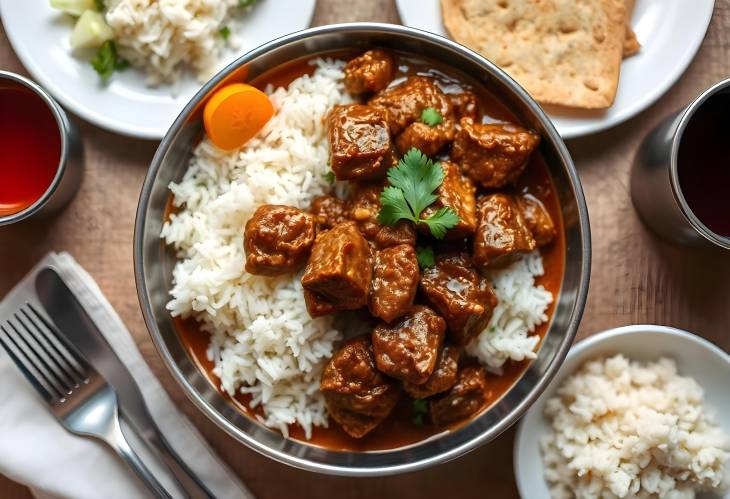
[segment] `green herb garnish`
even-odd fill
[[[435,126],[443,122],[443,117],[437,109],[432,107],[428,107],[423,110],[421,114],[421,121],[431,127]]]
[[[328,172],[322,175],[322,176],[329,184],[333,184],[334,183],[336,179],[335,175],[333,171],[328,171]]]
[[[381,209],[378,215],[379,222],[385,225],[393,225],[401,219],[409,220],[416,224],[422,223],[427,225],[435,238],[442,239],[445,235],[447,230],[455,226],[459,222],[459,217],[450,207],[442,207],[427,218],[421,218],[421,212],[439,198],[433,192],[442,184],[444,177],[444,170],[438,163],[434,163],[418,149],[412,148],[402,157],[397,166],[390,168],[387,174],[390,185],[384,189],[381,195]]]
[[[244,8],[249,7],[255,4],[258,0],[239,0],[239,6],[240,8]]]
[[[227,26],[222,26],[218,31],[219,35],[222,39],[227,40],[229,37],[231,32],[229,27]]]
[[[96,0],[94,1],[97,12],[98,11],[104,11],[106,8],[105,1],[103,0]]]
[[[129,67],[129,62],[123,59],[118,56],[116,47],[114,42],[110,40],[103,43],[97,52],[96,56],[90,60],[92,66],[99,75],[104,82],[109,79],[115,70],[121,71]]]
[[[414,399],[412,403],[414,416],[412,422],[417,425],[422,425],[424,421],[424,416],[428,415],[428,405],[426,400],[422,399]]]
[[[435,263],[433,248],[429,246],[423,247],[418,246],[416,250],[418,263],[421,269],[433,267]]]

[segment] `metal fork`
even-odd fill
[[[48,405],[52,413],[67,430],[75,434],[96,438],[106,443],[119,455],[158,498],[172,498],[131,448],[121,430],[118,414],[118,406],[116,393],[107,382],[58,332],[53,323],[27,301],[13,316],[0,326],[0,343],[16,365]]]

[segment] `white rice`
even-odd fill
[[[240,0],[106,0],[106,20],[114,32],[114,39],[120,54],[135,67],[145,71],[150,85],[177,82],[185,69],[191,69],[200,81],[206,81],[217,72],[221,55],[227,46],[238,47],[240,41],[236,36],[236,18],[243,10],[238,7]],[[219,31],[224,25],[230,29],[230,36],[224,40]]]
[[[703,404],[703,390],[692,378],[679,376],[674,360],[666,358],[644,364],[617,356],[587,362],[560,386],[555,397],[546,402],[545,414],[553,430],[541,440],[545,479],[549,483],[553,499],[572,498],[658,497],[674,499],[695,497],[695,491],[705,491],[725,487],[724,467],[729,457],[730,441]]]
[[[477,358],[490,370],[499,373],[504,363],[510,359],[516,361],[536,358],[535,348],[540,338],[536,335],[530,335],[539,325],[548,320],[547,309],[553,299],[552,294],[541,285],[535,287],[535,278],[544,274],[542,259],[538,251],[527,255],[507,268],[490,272],[488,276],[498,299],[498,304],[494,311],[489,324],[476,340],[467,346],[467,353]]]
[[[320,372],[342,336],[329,317],[311,319],[306,311],[298,275],[273,278],[254,276],[244,271],[243,226],[260,204],[271,203],[307,208],[312,198],[330,190],[324,176],[328,170],[328,146],[323,118],[332,106],[351,101],[342,84],[342,62],[318,60],[315,74],[298,78],[286,89],[267,90],[277,112],[258,136],[235,153],[221,152],[206,138],[198,145],[182,182],[170,184],[175,206],[181,209],[163,228],[161,236],[178,250],[179,261],[173,272],[173,287],[168,308],[174,316],[194,317],[211,336],[209,355],[215,364],[214,372],[220,379],[222,389],[231,394],[240,392],[252,395],[252,404],[263,408],[262,422],[287,434],[287,424],[299,423],[309,438],[313,425],[327,426],[327,415],[319,387]],[[545,318],[545,310],[553,297],[542,288],[534,287],[534,276],[543,274],[540,253],[536,253],[490,276],[500,302],[490,324],[471,353],[495,370],[508,359],[533,358],[538,338],[527,336]]]

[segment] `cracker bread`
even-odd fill
[[[626,0],[626,33],[623,48],[623,57],[627,58],[637,53],[640,49],[641,45],[637,38],[635,33],[631,27],[631,19],[636,0]]]
[[[481,53],[501,67],[523,86],[535,98],[541,103],[593,109],[607,108],[612,104],[616,94],[626,30],[626,17],[625,0],[472,0],[441,0],[443,21],[453,39]]]
[[[631,27],[628,24],[626,27],[626,35],[624,40],[623,49],[623,58],[627,58],[637,53],[640,49],[641,45],[637,38],[635,33]]]

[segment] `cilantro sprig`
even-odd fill
[[[329,183],[329,184],[333,184],[336,180],[336,176],[332,170],[331,170],[326,173],[322,175],[323,179]]]
[[[429,107],[422,110],[421,117],[421,121],[427,125],[431,127],[435,126],[443,122],[443,117],[437,109],[432,107]]]
[[[416,254],[418,263],[421,269],[429,268],[434,266],[435,264],[434,252],[432,247],[428,246],[423,247],[419,246],[416,250]]]
[[[459,222],[459,217],[450,207],[442,207],[427,218],[422,218],[420,213],[439,198],[433,193],[442,183],[445,175],[442,167],[430,159],[419,150],[412,147],[401,159],[398,165],[389,169],[387,175],[391,185],[385,188],[381,195],[381,209],[378,215],[379,222],[385,225],[393,225],[402,219],[409,220],[417,225],[422,223],[428,226],[433,236],[438,239],[443,239],[447,230],[455,226]]]
[[[223,40],[227,40],[230,36],[231,32],[229,27],[224,25],[218,31],[219,35]]]
[[[90,62],[95,71],[99,74],[100,78],[104,81],[108,80],[115,70],[120,71],[126,69],[130,65],[128,61],[118,56],[117,50],[114,41],[108,40],[102,44],[94,58],[92,58]]]
[[[412,403],[413,411],[414,416],[412,420],[414,424],[418,425],[422,425],[424,422],[424,418],[428,413],[428,405],[426,400],[422,399],[414,399]]]

